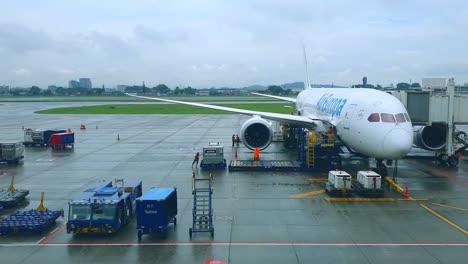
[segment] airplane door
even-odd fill
[[[343,124],[344,134],[349,135],[350,135],[350,123],[355,111],[357,105],[355,104],[351,104],[346,110],[345,116],[343,122]]]

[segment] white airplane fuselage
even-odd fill
[[[297,96],[296,107],[301,116],[309,116],[320,117],[335,126],[337,135],[343,143],[354,151],[364,155],[378,159],[396,160],[406,156],[409,152],[413,143],[413,134],[412,125],[404,105],[395,97],[387,93],[373,89],[357,88],[316,88],[304,90]]]

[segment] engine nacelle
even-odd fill
[[[246,147],[252,150],[257,147],[262,150],[268,147],[272,141],[273,133],[272,124],[266,120],[258,116],[254,116],[243,123],[240,129],[240,136],[242,141]]]
[[[413,127],[414,137],[414,144],[417,146],[426,150],[435,151],[445,148],[447,139],[447,128],[442,125],[434,125],[430,126],[417,126]]]

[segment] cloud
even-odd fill
[[[26,68],[21,68],[13,70],[13,72],[16,76],[21,77],[30,77],[32,74],[31,70],[30,70]]]

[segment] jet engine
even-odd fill
[[[421,148],[426,150],[435,151],[443,149],[446,145],[447,137],[446,138],[447,128],[442,125],[433,125],[429,126],[413,126],[414,138],[413,140],[415,145]]]
[[[266,120],[258,116],[254,116],[246,121],[244,123],[241,127],[240,131],[240,135],[241,139],[245,146],[252,150],[257,147],[262,150],[268,147],[272,141],[273,133],[272,124]]]

